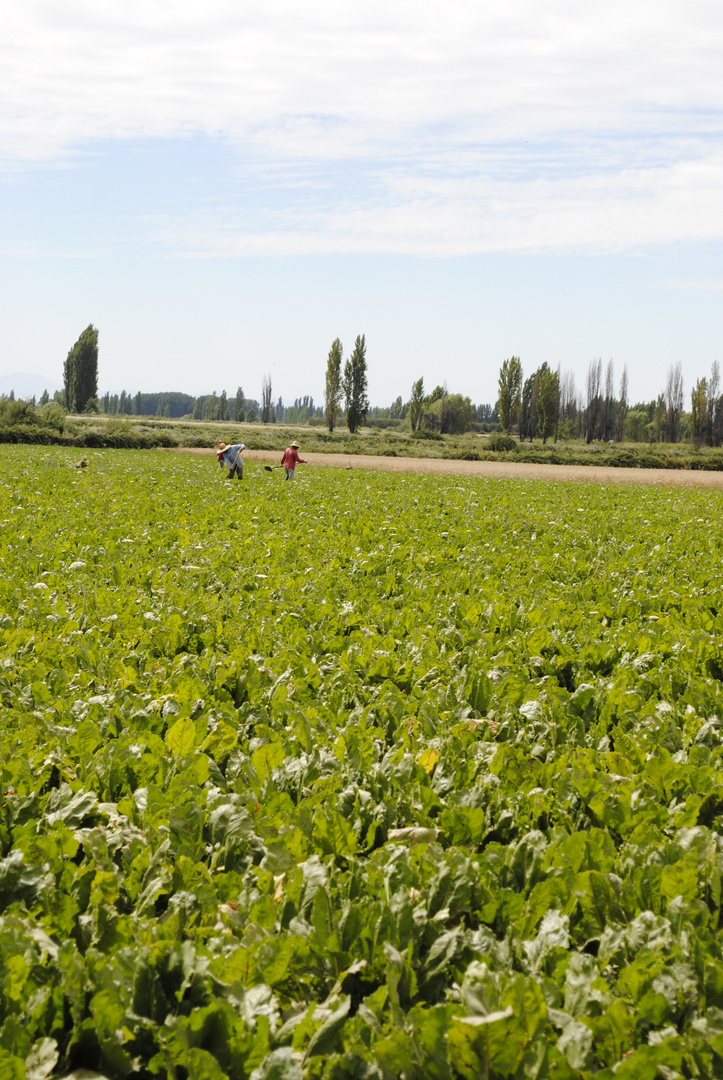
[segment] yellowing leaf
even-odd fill
[[[439,750],[433,747],[429,747],[421,754],[418,760],[423,769],[429,774],[431,773],[438,762],[440,758]]]
[[[182,756],[191,752],[195,744],[196,733],[193,721],[188,717],[182,717],[170,728],[166,735],[165,742],[169,751],[176,756]]]

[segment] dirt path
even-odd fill
[[[689,470],[614,468],[594,466],[525,464],[512,461],[486,461],[482,462],[427,458],[414,458],[335,454],[308,453],[307,459],[310,465],[346,469],[472,477],[532,480],[557,480],[593,483],[610,483],[691,488],[723,489],[723,472],[712,472]],[[244,461],[278,464],[280,456],[279,451],[245,450]],[[180,448],[176,452],[206,455],[216,453],[212,448]]]

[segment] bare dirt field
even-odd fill
[[[571,481],[590,483],[609,483],[690,488],[723,489],[723,472],[711,472],[692,470],[667,470],[567,465],[539,465],[505,461],[499,462],[487,461],[483,462],[427,458],[412,458],[357,455],[309,453],[307,459],[309,466],[339,468],[349,470],[363,470],[470,477],[540,480]],[[244,461],[278,465],[281,456],[277,451],[244,450]],[[171,452],[207,455],[215,453],[212,448],[180,448]]]

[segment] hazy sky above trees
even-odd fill
[[[575,369],[580,384],[594,355],[629,367],[631,399],[657,395],[669,364],[682,361],[688,390],[721,354],[723,219],[723,10],[715,2],[558,3],[386,2],[138,2],[24,0],[6,7],[0,41],[0,266],[2,350],[0,373],[37,370],[60,383],[65,353],[89,321],[100,328],[100,389],[234,390],[239,381],[257,397],[265,371],[283,396],[322,395],[327,351],[338,335],[349,353],[357,334],[366,334],[371,402],[407,395],[419,375],[481,400],[494,400],[499,363],[514,352],[528,373],[543,362]]]

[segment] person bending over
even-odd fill
[[[245,444],[239,444],[227,445],[220,439],[218,443],[217,458],[220,468],[228,467],[227,479],[231,479],[235,476],[239,479],[243,479],[243,461],[241,457],[241,453],[245,448]]]

